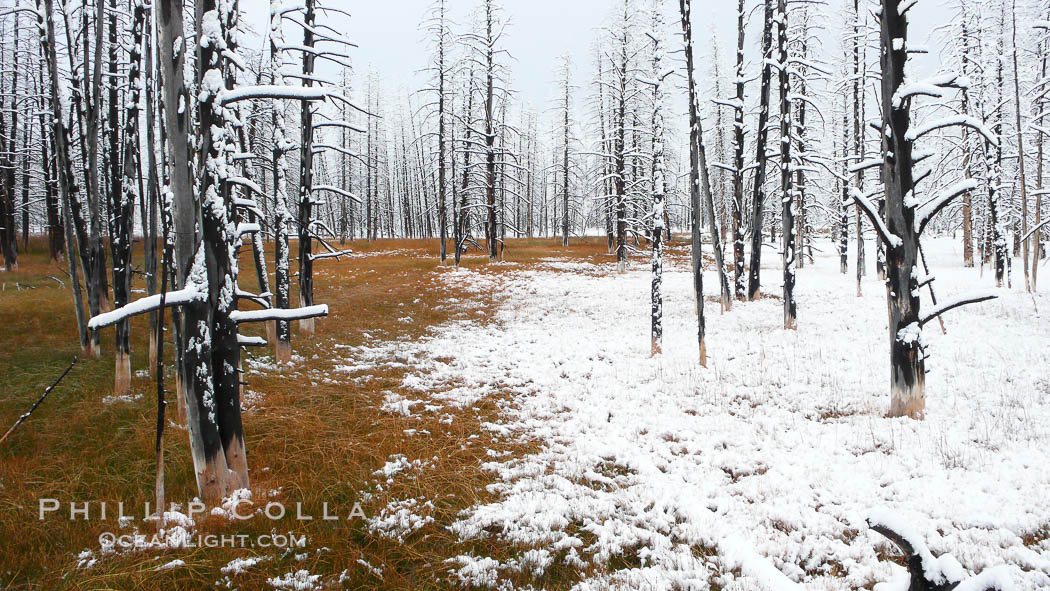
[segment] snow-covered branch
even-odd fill
[[[962,194],[977,188],[978,184],[976,179],[970,178],[961,180],[948,187],[942,192],[921,206],[917,208],[914,218],[914,229],[917,234],[921,234],[928,223],[940,210],[947,205],[956,197]]]
[[[996,293],[992,291],[976,291],[971,293],[962,295],[951,300],[940,303],[927,313],[923,315],[918,324],[922,326],[946,312],[950,310],[967,304],[980,302],[994,299],[998,297]]]
[[[88,329],[95,330],[110,326],[133,316],[159,309],[163,300],[164,307],[171,307],[205,300],[206,294],[195,285],[163,294],[157,294],[136,300],[109,312],[100,314],[90,319],[88,323]]]
[[[854,187],[851,190],[851,196],[857,204],[866,214],[875,229],[887,246],[892,248],[899,247],[902,243],[901,238],[891,233],[880,216],[876,207],[872,204],[870,200]]]
[[[258,322],[276,320],[289,321],[319,317],[328,315],[328,307],[325,303],[306,307],[287,309],[273,308],[260,310],[244,311],[237,310],[230,313],[230,319],[239,324],[246,322]]]

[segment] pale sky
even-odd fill
[[[578,109],[594,76],[592,41],[616,0],[503,0],[504,14],[510,23],[501,42],[514,59],[510,60],[511,86],[518,98],[540,112],[551,106],[557,60],[566,50],[573,55]],[[360,46],[349,51],[359,82],[371,66],[380,74],[385,88],[398,93],[415,91],[424,86],[428,77],[419,71],[427,66],[430,55],[425,32],[420,27],[434,0],[326,0],[352,14],[351,18],[335,14],[323,18]],[[736,42],[736,0],[693,0],[693,27],[697,45],[697,78],[706,89],[711,66],[712,35],[716,36],[725,65],[730,66]],[[923,0],[911,13],[911,39],[924,44],[933,28],[951,18],[944,0]],[[261,48],[262,36],[268,28],[269,0],[240,0],[244,22],[261,37],[242,41],[256,49]],[[838,30],[844,0],[829,0],[809,18],[814,26]],[[753,64],[757,57],[762,13],[759,0],[745,1],[752,14],[747,35],[747,59]],[[470,12],[480,5],[482,0],[448,0],[454,32],[468,30]],[[677,0],[662,0],[666,14],[668,50],[677,52],[681,47]],[[818,54],[832,59],[838,48],[825,33],[825,48]],[[922,70],[936,69],[937,57],[919,58]],[[298,27],[286,26],[285,32],[290,41],[302,34]],[[636,0],[637,10],[647,10],[651,0]],[[747,90],[750,98],[758,91],[752,83]],[[669,56],[678,64],[681,53]],[[877,3],[868,0],[870,9]]]
[[[549,106],[548,98],[554,88],[554,74],[558,57],[567,51],[574,55],[576,84],[582,86],[591,79],[593,66],[591,44],[611,5],[611,0],[506,0],[502,3],[510,22],[504,40],[504,46],[514,58],[510,63],[513,90],[539,110]],[[425,78],[416,72],[426,66],[430,54],[421,25],[433,0],[341,0],[334,4],[354,15],[350,19],[334,15],[347,38],[359,45],[350,52],[357,74],[364,75],[370,63],[381,74],[388,86],[394,88],[403,83],[412,90],[420,86]],[[698,41],[697,51],[703,53],[711,44],[707,42],[712,22],[719,31],[725,57],[735,42],[735,2],[728,0],[694,0],[694,33]],[[241,0],[244,21],[261,35],[267,30],[269,0]],[[450,0],[450,10],[456,32],[465,30],[469,23],[469,13],[480,4],[480,0]],[[680,30],[677,19],[678,0],[665,0],[669,33],[675,34]],[[668,38],[670,49],[677,49],[679,37]],[[640,0],[639,7],[648,7],[648,0]],[[286,35],[293,36],[293,29],[288,27]]]

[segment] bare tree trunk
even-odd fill
[[[887,245],[887,281],[886,286],[889,308],[889,331],[891,342],[891,401],[890,416],[906,416],[921,418],[925,408],[924,391],[925,379],[924,354],[920,338],[919,293],[917,282],[918,235],[914,230],[914,208],[904,201],[913,189],[912,166],[912,142],[906,137],[910,124],[910,98],[897,102],[893,98],[904,81],[904,70],[907,57],[907,18],[899,12],[899,0],[882,0],[881,24],[882,108],[884,115],[882,141],[883,154],[892,153],[894,158],[886,158],[882,167],[886,194],[886,221],[889,232],[898,237],[898,243]]]
[[[784,328],[792,330],[796,329],[796,303],[794,297],[796,244],[795,237],[794,202],[795,198],[791,170],[791,111],[787,45],[787,19],[786,0],[778,0],[778,36],[780,104],[781,157],[782,215],[783,298]]]
[[[839,181],[840,185],[841,199],[839,213],[839,235],[838,240],[840,263],[840,272],[844,275],[848,273],[848,253],[849,225],[850,219],[848,206],[849,192],[849,167],[848,163],[849,151],[849,118],[845,95],[843,95],[842,130],[842,177]]]
[[[147,181],[146,188],[146,204],[142,219],[144,234],[145,265],[147,276],[147,294],[152,295],[158,292],[157,274],[168,272],[158,266],[157,240],[158,210],[160,198],[160,189],[158,173],[156,128],[157,122],[157,112],[154,100],[155,86],[152,41],[153,6],[150,6],[145,21],[145,29],[143,37],[143,53],[145,61],[145,93]],[[154,372],[159,367],[158,358],[163,331],[159,313],[150,315],[149,358],[149,371]]]
[[[732,230],[734,254],[734,285],[735,297],[742,301],[745,297],[744,262],[744,243],[742,223],[745,208],[744,195],[744,151],[745,147],[744,114],[745,89],[744,52],[746,15],[744,0],[738,0],[737,22],[736,75],[735,87],[736,91],[734,110],[734,141]]]
[[[570,141],[570,64],[568,56],[566,56],[564,65],[565,69],[564,77],[562,119],[563,117],[562,176],[562,184],[563,202],[561,227],[562,233],[562,246],[569,246],[569,187],[570,163],[569,159]]]
[[[974,267],[973,252],[973,218],[972,195],[968,191],[963,197],[962,213],[963,261],[965,267]],[[962,35],[961,68],[963,76],[967,76],[969,72],[969,35],[967,29],[966,14],[966,5],[961,3]],[[962,132],[963,150],[963,158],[962,165],[964,174],[967,179],[971,177],[970,165],[971,161],[971,153],[968,129],[963,128]],[[961,108],[964,115],[969,115],[969,103],[967,91],[963,90],[961,94]]]
[[[299,286],[300,306],[304,307],[314,305],[312,265],[313,197],[313,106],[304,100],[301,105],[300,169],[298,209],[298,239]],[[308,48],[312,48],[314,44],[315,0],[305,0],[303,36],[303,45]],[[310,50],[302,52],[303,76],[303,87],[313,87],[314,55]],[[313,334],[315,330],[315,321],[312,317],[299,320],[299,328],[305,334]]]
[[[95,40],[91,86],[88,95],[87,155],[88,177],[88,212],[90,223],[90,231],[91,275],[94,279],[89,285],[88,295],[89,307],[92,316],[110,310],[106,265],[106,255],[102,240],[103,226],[102,201],[102,188],[99,172],[99,152],[98,139],[101,128],[102,51],[105,23],[105,1],[100,0],[96,1],[95,31]],[[99,331],[91,331],[91,353],[97,357],[101,355]],[[83,35],[86,43],[88,35],[86,28]],[[83,14],[86,23],[87,13],[84,9]],[[85,61],[89,54],[85,50]]]
[[[692,268],[694,295],[696,303],[698,326],[699,364],[706,367],[706,351],[702,269],[701,214],[701,179],[703,179],[703,190],[710,192],[710,183],[707,175],[699,116],[699,99],[694,77],[694,63],[691,21],[691,0],[680,0],[680,11],[684,45],[689,95],[690,143],[690,197],[692,213],[691,223],[692,233]]]
[[[438,51],[438,129],[438,217],[440,248],[439,260],[443,264],[447,258],[447,217],[446,194],[447,190],[446,173],[446,122],[445,118],[446,102],[446,73],[445,69],[446,55],[446,0],[440,0]]]
[[[139,126],[139,98],[141,63],[141,50],[145,20],[145,5],[136,2],[132,12],[131,41],[128,76],[129,94],[124,134],[123,171],[119,170],[119,166],[114,166],[115,176],[124,176],[122,183],[114,183],[113,190],[121,190],[120,202],[115,215],[112,249],[114,269],[114,303],[117,308],[130,303],[131,289],[131,252],[133,233],[134,204],[139,200],[138,182],[141,175],[136,142]],[[114,394],[122,394],[130,389],[131,372],[130,325],[128,319],[117,323],[115,341],[116,362]],[[111,76],[115,76],[117,39],[116,32],[116,0],[111,0],[110,48],[110,62]],[[116,143],[117,118],[116,92],[114,87],[110,95],[110,119],[111,146]],[[117,161],[117,149],[111,148],[113,163]]]
[[[202,212],[192,178],[190,163],[192,159],[190,109],[177,109],[175,105],[193,105],[184,77],[185,53],[182,0],[160,0],[157,13],[158,35],[158,61],[162,78],[164,120],[168,145],[169,179],[171,191],[174,195],[174,228],[179,238],[176,242],[176,260],[179,286],[184,287],[207,280],[206,250],[199,232],[202,222]],[[181,325],[177,347],[181,350],[181,363],[178,369],[180,390],[186,406],[186,417],[198,491],[204,500],[214,502],[228,494],[227,477],[228,467],[222,449],[215,413],[215,396],[212,374],[211,354],[213,345],[210,327],[212,319],[207,301],[182,306],[179,316]],[[210,107],[205,106],[200,109],[207,119],[201,121],[201,131],[209,135],[212,116]],[[209,64],[213,51],[208,49],[204,60],[197,58],[199,64]]]
[[[1042,214],[1044,178],[1043,162],[1044,150],[1044,138],[1042,132],[1036,133],[1037,151],[1036,194],[1034,228],[1040,228],[1042,224]],[[1042,257],[1042,243],[1040,239],[1042,230],[1036,229],[1032,237],[1031,284],[1033,292],[1037,291],[1037,281],[1039,262]],[[1040,72],[1040,79],[1046,79],[1047,65],[1046,39],[1040,41],[1039,48],[1041,61]],[[1042,128],[1044,116],[1041,107],[1038,103],[1035,107],[1037,114],[1037,127]]]
[[[861,58],[861,37],[860,24],[861,14],[859,0],[854,0],[853,51],[854,64],[853,69],[853,120],[854,150],[858,164],[864,161],[865,156],[864,127],[863,123],[865,107],[865,91],[866,65]],[[866,261],[864,237],[864,225],[862,213],[858,207],[856,214],[856,271],[857,297],[862,296],[862,287],[861,280],[866,274]],[[864,171],[859,169],[856,173],[855,188],[858,192],[863,193],[864,187]]]
[[[73,233],[79,222],[79,229],[83,229],[83,220],[73,213],[73,203],[79,204],[79,189],[73,169],[73,163],[69,147],[69,132],[60,97],[54,14],[52,0],[36,0],[41,49],[46,62],[50,84],[51,121],[55,155],[55,169],[57,174],[60,194],[66,220],[64,227],[67,250],[67,263],[69,267],[77,326],[81,348],[85,350],[88,346],[88,336],[76,261],[75,250],[81,249],[86,241],[75,241]]]
[[[5,261],[5,268],[9,271],[17,269],[18,263],[17,231],[14,201],[17,164],[14,157],[18,153],[16,141],[19,129],[18,86],[18,47],[21,27],[17,12],[15,18],[14,42],[12,50],[12,69],[10,90],[11,102],[11,124],[10,135],[5,130],[4,114],[7,110],[6,98],[0,97],[0,153],[0,192],[0,243]]]
[[[1016,11],[1016,0],[1013,0],[1011,13],[1012,17],[1012,55],[1016,134],[1018,155],[1018,168],[1020,189],[1021,205],[1020,236],[1028,236],[1028,202],[1025,167],[1024,137],[1021,118],[1021,103],[1019,81]],[[1031,292],[1032,288],[1029,272],[1029,241],[1025,239],[1022,246],[1023,251],[1023,269],[1026,291]]]
[[[753,300],[758,297],[760,288],[760,274],[762,239],[763,213],[765,199],[766,163],[766,149],[767,145],[771,74],[770,64],[772,56],[773,0],[764,0],[764,19],[762,43],[762,67],[760,80],[759,115],[756,148],[756,166],[754,182],[752,210],[751,251],[748,290],[748,299]]]

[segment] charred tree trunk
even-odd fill
[[[866,64],[862,64],[861,49],[861,35],[860,24],[861,14],[859,0],[854,0],[853,53],[853,134],[854,150],[858,164],[864,161],[865,155],[864,128],[863,124],[864,114],[864,89],[866,74]],[[864,225],[861,209],[856,210],[856,281],[858,298],[862,295],[861,279],[866,273],[866,265],[864,235]],[[863,193],[864,185],[864,171],[859,169],[856,173],[855,187],[858,192]]]
[[[736,92],[734,108],[734,139],[732,227],[734,266],[734,285],[735,297],[741,301],[746,297],[744,273],[744,241],[742,223],[745,208],[744,193],[744,156],[745,142],[744,119],[745,84],[744,59],[745,27],[745,0],[738,0],[736,66]]]
[[[796,303],[794,298],[796,243],[795,233],[794,204],[795,197],[792,179],[791,150],[791,109],[787,46],[787,19],[786,0],[778,0],[778,47],[780,104],[781,160],[782,243],[784,328],[792,330],[796,329]]]
[[[762,43],[762,66],[760,80],[759,115],[757,132],[756,157],[752,209],[751,249],[748,290],[748,300],[754,300],[759,296],[763,216],[765,198],[766,166],[766,150],[767,144],[771,77],[772,73],[769,64],[772,59],[773,0],[764,0],[764,19]]]
[[[63,210],[66,220],[64,227],[68,266],[71,279],[73,299],[81,348],[86,349],[89,343],[75,252],[79,249],[82,259],[86,238],[78,241],[74,237],[74,228],[84,235],[82,219],[74,213],[74,203],[79,210],[79,191],[69,144],[70,138],[59,87],[59,75],[53,5],[52,0],[36,0],[41,51],[45,59],[50,84],[51,122],[55,156],[55,168]]]
[[[176,242],[176,261],[179,287],[194,286],[205,290],[212,272],[207,264],[206,249],[201,238],[202,210],[192,178],[191,113],[189,108],[179,109],[174,106],[194,104],[184,78],[186,45],[183,41],[183,0],[160,0],[158,8],[158,58],[162,81],[165,131],[167,139],[170,190],[174,195],[174,227],[179,238]],[[208,301],[199,301],[181,307],[178,347],[181,351],[178,371],[181,394],[185,403],[190,444],[198,490],[204,500],[214,502],[228,494],[227,477],[228,467],[223,453],[215,412],[215,392],[212,377],[212,316]],[[209,135],[213,117],[210,107],[202,107],[200,114],[207,118],[201,121],[201,131]],[[210,47],[197,56],[197,64],[210,64],[214,51]]]
[[[313,199],[313,107],[310,102],[303,101],[301,105],[301,121],[298,214],[298,239],[299,286],[300,306],[304,307],[314,305],[312,265]],[[315,0],[305,0],[303,36],[303,46],[312,49],[314,44]],[[303,77],[303,86],[308,88],[313,86],[314,59],[315,55],[311,50],[302,51]],[[300,330],[305,334],[313,334],[315,329],[315,319],[307,318],[299,321]]]
[[[1027,182],[1025,164],[1024,137],[1021,116],[1021,95],[1019,85],[1018,50],[1017,43],[1016,0],[1014,0],[1012,6],[1012,51],[1013,81],[1015,105],[1015,122],[1018,158],[1019,190],[1020,190],[1021,206],[1020,235],[1027,238],[1022,240],[1023,270],[1026,291],[1031,292],[1032,288],[1029,272],[1029,243],[1027,239],[1028,229],[1028,205]]]
[[[706,172],[699,115],[699,99],[694,77],[694,61],[691,22],[691,0],[680,0],[680,11],[686,62],[689,98],[690,142],[690,187],[692,246],[692,272],[698,324],[699,364],[706,367],[706,324],[704,314],[702,267],[701,216],[701,176],[704,180],[704,189],[710,190]]]
[[[907,136],[910,125],[910,98],[895,100],[896,93],[904,82],[908,34],[907,17],[899,12],[900,0],[883,0],[881,15],[881,94],[883,118],[882,149],[884,160],[882,171],[885,188],[885,205],[886,225],[892,242],[886,245],[887,280],[886,284],[889,312],[889,334],[891,342],[891,401],[890,416],[922,417],[924,413],[925,368],[919,311],[918,264],[918,235],[914,228],[916,211],[906,200],[913,190],[912,161],[912,142]]]
[[[131,39],[128,76],[129,93],[124,133],[123,170],[117,165],[117,151],[113,146],[116,142],[117,122],[116,87],[110,92],[110,141],[115,177],[123,176],[120,182],[114,182],[112,190],[121,192],[114,216],[114,228],[112,246],[114,289],[114,303],[117,308],[130,303],[131,289],[131,255],[134,207],[139,198],[138,186],[140,170],[136,141],[139,127],[139,98],[141,63],[141,51],[145,20],[145,5],[137,1],[132,11]],[[131,373],[130,324],[128,319],[117,323],[115,341],[115,394],[123,394],[130,388]],[[115,76],[117,40],[115,0],[111,0],[110,51],[110,62],[111,76]]]

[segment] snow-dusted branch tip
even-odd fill
[[[917,234],[921,234],[930,220],[942,209],[954,199],[960,195],[977,188],[978,184],[976,179],[971,178],[964,179],[948,187],[938,195],[931,199],[921,206],[917,208],[914,218],[914,229]]]
[[[946,312],[952,309],[968,304],[990,300],[998,297],[996,293],[992,291],[976,291],[958,297],[948,301],[942,302],[926,314],[923,315],[919,322],[921,327]]]
[[[891,248],[898,248],[902,243],[901,238],[891,233],[880,216],[874,204],[854,187],[851,190],[851,196],[860,208],[864,211],[879,235],[886,245]]]
[[[277,320],[289,321],[319,317],[328,315],[328,306],[324,304],[289,309],[281,309],[277,308],[247,311],[235,311],[230,313],[230,318],[237,323]]]

